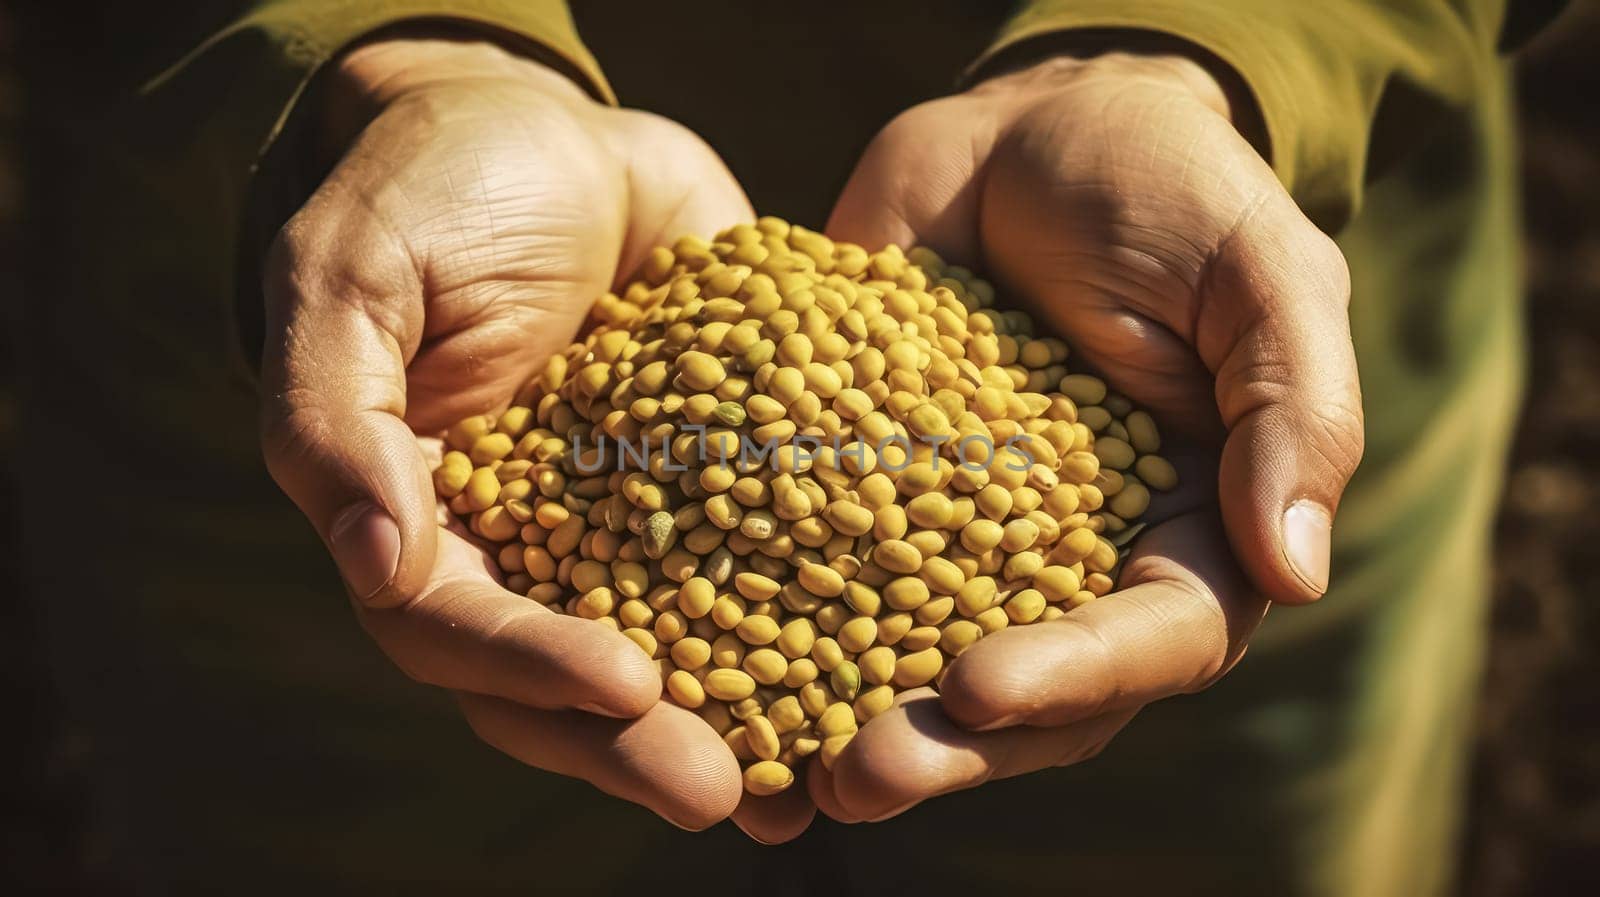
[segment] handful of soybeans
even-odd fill
[[[451,427],[435,484],[438,493],[496,553],[507,586],[550,608],[616,628],[659,663],[667,698],[702,715],[743,762],[747,790],[765,796],[790,787],[797,764],[814,752],[829,767],[860,726],[890,707],[897,691],[940,683],[949,662],[981,637],[1009,626],[1048,621],[1111,592],[1124,545],[1156,491],[1177,485],[1152,419],[1090,375],[1070,373],[1065,342],[1037,334],[1023,310],[997,310],[991,285],[925,249],[867,251],[771,217],[725,230],[711,243],[692,236],[651,252],[636,282],[596,301],[593,330],[547,364],[502,414],[473,416]]]

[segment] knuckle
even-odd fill
[[[1312,259],[1318,271],[1327,278],[1335,293],[1343,300],[1348,300],[1351,289],[1351,278],[1347,260],[1334,239],[1322,231],[1312,227],[1311,250]]]
[[[705,155],[714,155],[714,150],[699,134],[681,123],[668,117],[644,110],[625,109],[621,110],[607,110],[619,116],[632,127],[634,137],[642,142],[659,146],[663,145],[684,151]]]
[[[280,227],[269,244],[262,269],[263,288],[269,300],[287,295],[302,296],[306,293],[305,287],[315,275],[336,267],[332,248],[345,242],[332,238],[338,226],[336,206],[325,189],[315,194]]]
[[[316,241],[309,234],[314,225],[308,219],[307,211],[303,208],[281,226],[269,244],[261,271],[261,291],[269,313],[282,314],[285,308],[291,306],[302,293],[300,286],[304,281],[304,272],[313,266],[308,257],[314,252]]]
[[[1364,415],[1359,383],[1329,384],[1308,396],[1308,390],[1298,385],[1294,372],[1288,365],[1257,362],[1246,369],[1218,373],[1219,392],[1228,395],[1231,401],[1223,406],[1228,420],[1236,423],[1247,415],[1254,415],[1256,424],[1266,441],[1299,448],[1344,480],[1351,476],[1364,455],[1365,443]]]
[[[300,265],[305,258],[322,244],[317,238],[320,217],[317,197],[313,198],[300,208],[281,225],[269,245],[267,255],[267,270],[291,270]]]
[[[353,201],[331,186],[325,186],[280,228],[269,245],[262,268],[262,290],[273,327],[283,329],[309,311],[319,315],[322,309],[344,307],[368,316],[393,333],[406,322],[405,310],[393,301],[395,297],[413,294],[420,288],[423,267],[408,242],[409,229],[388,214],[379,212],[366,201]],[[287,353],[298,347],[291,342],[278,350]]]
[[[969,120],[980,111],[971,101],[956,97],[948,97],[919,104],[896,115],[874,137],[864,153],[862,166],[898,167],[908,165],[930,172],[936,170],[939,162],[948,158],[956,149],[949,139],[949,123],[956,114]]]
[[[1330,469],[1348,478],[1359,464],[1364,454],[1365,444],[1364,419],[1359,400],[1354,403],[1336,402],[1319,403],[1307,409],[1302,429],[1308,434],[1310,446]]]
[[[916,105],[897,114],[880,131],[872,143],[896,144],[905,141],[921,140],[930,126],[935,126],[940,117],[939,100]]]
[[[316,447],[331,436],[332,428],[328,413],[314,401],[316,397],[292,390],[264,398],[260,437],[260,443],[266,468],[282,485],[286,474],[303,466]]]
[[[1300,219],[1291,246],[1297,249],[1296,278],[1312,287],[1311,294],[1318,298],[1332,303],[1341,308],[1347,308],[1351,293],[1351,277],[1348,263],[1341,249],[1333,238],[1306,220],[1295,210]]]
[[[285,273],[293,269],[303,250],[304,242],[303,233],[306,227],[301,219],[303,210],[281,226],[269,244],[265,259],[264,271],[268,278]]]

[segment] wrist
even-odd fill
[[[586,104],[594,101],[571,78],[535,59],[514,52],[481,33],[439,24],[420,29],[384,32],[345,51],[321,77],[315,108],[320,125],[319,154],[328,161],[338,157],[360,131],[388,106],[410,95],[473,83],[513,84],[524,90],[535,90],[563,103]]]
[[[568,77],[533,58],[515,53],[489,38],[470,32],[455,32],[436,25],[425,32],[381,37],[357,45],[340,56],[329,74],[332,88],[355,100],[382,106],[412,92],[436,86],[481,80],[507,81],[546,91],[580,103],[590,101],[584,91]]]
[[[1002,96],[1023,105],[1057,91],[1091,83],[1127,83],[1135,81],[1168,89],[1201,105],[1229,120],[1244,138],[1265,157],[1269,156],[1265,129],[1252,93],[1237,72],[1199,47],[1161,35],[1142,33],[1066,33],[1026,45],[1029,52],[1004,56],[985,68],[986,78],[971,89],[970,93]]]

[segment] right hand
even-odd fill
[[[485,43],[394,39],[357,48],[328,73],[332,95],[363,111],[356,122],[334,121],[328,130],[356,134],[324,183],[282,230],[268,258],[264,280],[267,326],[263,366],[262,443],[269,471],[327,542],[365,629],[402,670],[418,681],[454,690],[469,723],[486,742],[533,766],[582,778],[688,829],[703,829],[732,814],[743,796],[739,764],[711,727],[688,711],[662,702],[658,669],[629,639],[590,621],[556,614],[498,584],[493,560],[459,531],[441,525],[420,434],[438,433],[455,420],[504,404],[548,356],[569,344],[595,297],[632,272],[652,246],[686,233],[708,234],[753,216],[744,194],[717,156],[686,129],[651,115],[600,106],[558,73]]]
[[[1047,57],[959,94],[917,106],[892,122],[869,147],[835,208],[829,234],[869,246],[922,243],[982,269],[1074,346],[1075,356],[1162,424],[1166,453],[1188,465],[1180,491],[1158,498],[1112,594],[1041,625],[1013,627],[986,637],[951,663],[936,702],[930,692],[900,694],[896,708],[866,724],[832,769],[813,774],[808,786],[824,812],[843,820],[884,819],[932,796],[1092,756],[1145,704],[1212,686],[1239,660],[1271,601],[1313,602],[1328,588],[1332,516],[1363,451],[1362,404],[1348,317],[1349,279],[1339,248],[1304,216],[1267,164],[1236,128],[1229,80],[1185,55],[1109,53]]]

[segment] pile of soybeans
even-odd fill
[[[890,707],[897,691],[939,684],[950,662],[980,638],[1006,627],[1053,620],[1112,591],[1121,555],[1154,491],[1177,485],[1152,419],[1092,376],[1070,372],[1066,343],[1040,334],[1025,311],[997,309],[991,285],[925,249],[869,251],[771,217],[705,239],[685,237],[650,254],[635,282],[596,301],[591,332],[547,363],[502,414],[473,416],[450,428],[436,491],[496,556],[507,587],[551,609],[615,628],[659,663],[667,699],[701,714],[742,761],[747,790],[765,796],[791,786],[797,765],[814,752],[829,767],[861,725]]]

